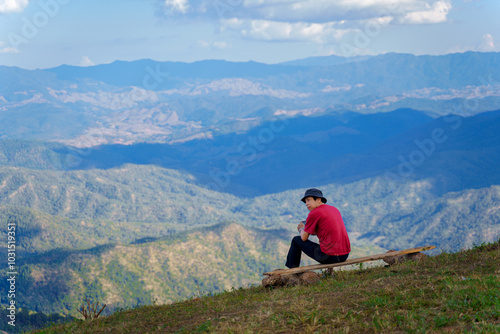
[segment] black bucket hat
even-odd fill
[[[327,203],[327,199],[325,198],[320,190],[315,188],[313,188],[306,190],[306,191],[303,198],[300,200],[305,203],[305,198],[310,197],[314,197],[321,198],[321,199],[323,203]]]

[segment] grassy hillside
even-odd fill
[[[491,242],[500,236],[500,186],[492,186],[484,189],[471,189],[459,192],[449,193],[442,197],[427,201],[419,205],[390,213],[380,218],[375,226],[371,227],[369,232],[361,236],[361,239],[365,238],[385,248],[392,248],[405,247],[410,244],[440,244],[441,250],[456,251],[462,248],[469,248],[482,241]]]
[[[56,249],[72,249],[77,250],[86,249],[113,243],[121,243],[125,244],[136,243],[155,238],[168,236],[186,230],[186,227],[174,223],[164,222],[160,224],[155,224],[147,222],[115,222],[103,220],[70,219],[52,215],[29,208],[0,205],[0,221],[5,227],[8,221],[15,222],[18,229],[17,249],[19,257],[25,258]],[[0,234],[6,235],[6,231]]]
[[[233,223],[226,223],[182,233],[169,237],[136,244],[108,244],[84,250],[58,249],[22,259],[19,263],[20,276],[17,283],[24,289],[17,300],[21,306],[39,312],[77,315],[76,308],[86,294],[92,296],[97,295],[107,303],[109,311],[119,307],[129,307],[150,304],[154,301],[165,303],[182,300],[195,295],[211,293],[227,289],[259,283],[263,272],[283,267],[290,242],[293,234],[286,230],[261,230],[249,228]],[[377,247],[360,247],[354,246],[352,256],[357,256],[382,251]],[[7,283],[0,281],[0,290],[7,291]]]
[[[269,289],[258,287],[223,292],[214,296],[207,296],[167,305],[152,305],[125,311],[90,321],[76,321],[63,325],[58,325],[36,332],[45,334],[54,333],[187,333],[199,332],[220,333],[352,333],[382,332],[387,333],[413,332],[467,332],[498,333],[500,329],[500,244],[500,240],[495,243],[456,253],[446,253],[417,262],[405,263],[394,266],[348,271],[337,271],[334,277],[328,276],[315,285]]]
[[[41,142],[6,139],[2,139],[0,142],[0,165],[5,166],[21,166],[34,169],[64,169],[70,167],[64,163],[66,163],[69,156],[65,156],[61,154],[63,150],[69,150],[61,144]]]
[[[28,208],[55,216],[78,220],[106,220],[116,222],[174,223],[181,225],[197,226],[212,225],[223,220],[234,220],[253,226],[274,228],[302,220],[307,216],[308,211],[300,200],[305,189],[298,189],[252,198],[240,198],[227,194],[209,190],[195,185],[193,176],[185,173],[150,165],[126,165],[120,168],[105,170],[67,171],[41,171],[15,167],[0,167],[0,200],[3,205]],[[373,217],[416,205],[426,200],[436,198],[431,192],[432,182],[426,180],[415,182],[410,181],[398,183],[396,189],[383,177],[362,180],[345,185],[332,184],[321,187],[331,203],[339,208],[348,221],[348,229],[352,231],[360,231],[364,226],[372,224]]]
[[[234,196],[225,196],[193,185],[193,176],[183,173],[153,166],[140,166],[128,165],[111,170],[73,171],[44,171],[13,167],[0,167],[0,196],[3,204],[32,208],[53,215],[74,219],[105,219],[115,221],[145,221],[149,222],[166,221],[175,222],[189,220],[192,225],[205,225],[215,218],[221,218],[216,214],[226,201],[230,201]],[[197,207],[196,200],[203,200],[207,207]]]
[[[65,231],[84,238],[86,245],[77,242],[72,248],[84,248],[94,241],[94,245],[112,242],[127,243],[138,238],[163,236],[168,229],[182,230],[195,227],[213,225],[223,221],[237,221],[243,224],[260,228],[287,228],[306,217],[308,212],[300,199],[305,189],[300,189],[248,199],[244,199],[199,187],[193,184],[193,176],[175,171],[154,166],[126,165],[120,168],[105,170],[73,171],[43,171],[14,167],[0,167],[0,203],[4,206],[27,212],[36,218],[17,217],[21,224],[30,225],[25,228],[41,230],[47,238],[58,235]],[[411,207],[434,197],[430,192],[431,184],[427,182],[410,182],[399,184],[397,189],[392,189],[383,178],[373,178],[346,185],[329,185],[322,187],[331,204],[339,207],[346,221],[349,232],[366,232],[366,227],[375,224],[375,218],[401,209]],[[64,240],[52,240],[62,248],[65,244]],[[4,209],[0,219],[5,220],[9,215]],[[50,239],[46,240],[45,245],[50,248]],[[31,235],[30,239],[39,238],[39,235]]]
[[[155,166],[126,165],[120,168],[105,170],[71,171],[43,171],[12,167],[0,167],[0,222],[6,222],[8,218],[16,219],[24,231],[21,235],[20,248],[28,254],[59,248],[83,249],[110,243],[129,243],[146,238],[157,238],[198,227],[215,225],[224,221],[235,221],[247,226],[266,229],[286,229],[292,231],[298,221],[305,219],[309,212],[299,200],[305,189],[298,189],[247,199],[206,189],[195,185],[194,176]],[[342,185],[337,184],[319,185],[331,204],[338,207],[344,218],[348,232],[353,239],[362,237],[385,248],[412,248],[416,240],[433,243],[447,250],[457,250],[485,240],[490,242],[500,233],[498,229],[500,196],[498,186],[467,190],[438,197],[432,192],[432,180],[413,181],[404,179],[393,185],[382,176]]]

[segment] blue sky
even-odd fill
[[[0,0],[0,65],[17,66],[30,69],[55,67],[64,64],[83,66],[106,63],[116,60],[134,60],[147,58],[163,61],[182,61],[189,62],[206,59],[224,59],[232,61],[253,61],[274,63],[314,56],[338,55],[342,56],[371,55],[392,52],[433,55],[469,51],[500,51],[500,0],[259,0],[30,0]]]

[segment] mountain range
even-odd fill
[[[353,248],[352,257],[430,244],[438,246],[436,252],[453,251],[498,239],[500,232],[500,160],[499,53],[469,53],[438,56],[391,54],[355,58],[325,57],[304,59],[281,64],[237,63],[214,60],[191,63],[157,62],[152,60],[124,61],[89,67],[63,66],[51,69],[29,70],[0,66],[0,222],[16,222],[19,280],[25,290],[18,301],[29,310],[77,315],[74,308],[87,294],[97,295],[113,309],[150,303],[155,300],[165,303],[196,295],[258,283],[262,272],[282,267],[290,239],[296,232],[296,224],[309,213],[300,201],[305,189],[318,186],[343,215]],[[7,282],[0,283],[1,304],[5,305]],[[6,228],[0,232],[6,239]]]
[[[186,63],[143,60],[131,62],[117,61],[112,63],[89,67],[62,66],[50,69],[32,70],[1,66],[0,71],[0,138],[7,138],[54,141],[82,148],[104,144],[167,143],[211,137],[215,135],[246,131],[277,116],[285,117],[338,114],[347,112],[372,113],[407,108],[421,110],[433,117],[451,113],[466,116],[497,109],[500,93],[499,76],[500,53],[468,53],[439,56],[416,56],[404,54],[390,54],[352,59],[310,59],[284,64],[237,63],[215,60]],[[36,107],[37,114],[30,113]]]
[[[5,165],[56,170],[77,170],[108,169],[128,164],[157,166],[182,171],[193,176],[193,183],[206,188],[245,197],[268,194],[307,186],[312,184],[347,183],[382,175],[393,185],[404,179],[413,180],[432,178],[436,194],[475,188],[480,188],[499,183],[500,154],[498,150],[500,139],[497,134],[500,123],[500,111],[491,111],[464,118],[456,115],[432,118],[422,112],[409,109],[400,109],[390,112],[364,115],[355,113],[309,117],[303,116],[273,120],[254,127],[246,132],[225,134],[206,139],[197,139],[182,143],[160,144],[103,145],[83,150],[59,144],[47,144],[18,141],[3,141],[4,149],[0,159]]]

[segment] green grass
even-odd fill
[[[63,325],[56,325],[35,333],[241,333],[414,333],[458,332],[465,333],[500,333],[500,239],[497,243],[479,245],[472,249],[454,253],[446,253],[417,262],[404,263],[389,267],[379,267],[363,269],[337,271],[334,277],[328,276],[315,285],[266,289],[260,286],[246,289],[235,289],[212,296],[204,296],[169,305],[152,305],[115,313],[109,316],[90,321],[77,320]]]

